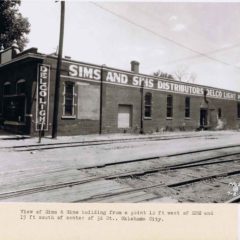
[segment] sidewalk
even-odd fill
[[[120,133],[112,134],[101,134],[103,135],[95,134],[87,135],[65,136],[59,136],[55,139],[53,139],[49,136],[43,137],[41,140],[41,144],[56,143],[82,142],[87,141],[115,140],[132,139],[139,139],[159,137],[178,137],[185,136],[189,137],[202,136],[202,137],[211,135],[212,136],[226,136],[234,134],[240,134],[240,131],[235,131],[227,130],[225,131],[192,131],[186,132],[188,131],[170,132],[160,132],[152,134],[130,134],[128,133],[124,134]],[[7,133],[0,129],[0,147],[15,146],[21,145],[38,144],[38,137],[32,137],[32,138],[27,135],[20,135],[9,133]]]

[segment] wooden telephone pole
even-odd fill
[[[56,76],[55,86],[54,105],[53,115],[52,130],[52,138],[57,138],[58,126],[58,118],[59,100],[60,81],[61,66],[62,64],[62,56],[63,44],[64,30],[64,26],[65,8],[65,1],[61,1],[61,13],[60,28],[59,47],[57,63]]]
[[[140,92],[141,94],[141,102],[140,104],[141,108],[140,115],[141,119],[140,124],[140,134],[144,134],[144,125],[143,127],[144,121],[144,114],[143,116],[144,112],[143,113],[144,109],[144,81],[142,81],[141,86]]]

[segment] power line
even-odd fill
[[[183,44],[176,41],[158,33],[154,31],[131,20],[125,17],[110,10],[102,6],[95,2],[91,2],[91,3],[105,11],[106,11],[129,23],[138,27],[145,30],[146,31],[151,33],[156,36],[161,38],[178,46],[187,50],[195,53],[199,56],[201,56],[209,59],[216,62],[220,63],[224,65],[233,67],[239,70],[240,70],[240,68],[238,67],[221,60],[215,58],[207,55],[207,54],[200,52],[192,48],[188,47]]]
[[[235,48],[240,47],[240,44],[236,44],[231,46],[223,48],[222,48],[207,52],[203,53],[206,55],[218,53],[223,51],[227,51]],[[176,59],[172,61],[170,61],[163,63],[163,65],[166,64],[170,64],[180,62],[186,60],[194,59],[196,58],[203,57],[198,55],[200,54],[196,55],[195,55],[183,58]],[[230,66],[234,67],[239,68],[233,65]]]
[[[218,53],[219,52],[231,50],[231,49],[240,47],[240,43],[239,43],[225,47],[220,48],[210,51],[202,53],[206,55]],[[182,58],[177,59],[163,63],[164,64],[170,64],[180,62],[186,60],[188,60],[198,58],[203,56],[199,56],[199,54],[196,55],[190,56]],[[166,23],[160,19],[157,19],[157,23],[158,22],[162,25],[166,25]],[[138,10],[144,14],[149,16],[150,15],[149,12],[145,12],[144,10],[140,9]],[[189,31],[193,32],[192,29]],[[202,35],[198,34],[196,34],[200,36]],[[235,67],[234,65],[233,67]]]

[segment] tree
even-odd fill
[[[10,47],[13,43],[14,40],[16,40],[20,50],[21,51],[23,50],[28,40],[26,35],[30,32],[30,23],[29,23],[27,18],[24,18],[20,12],[19,11],[19,7],[21,3],[21,0],[0,0],[0,48],[2,45],[5,49],[6,48]]]
[[[176,80],[181,81],[186,81],[186,79],[188,75],[188,67],[184,65],[181,65],[181,67],[180,65],[174,73],[174,76]]]
[[[179,65],[181,66],[178,66],[177,70],[173,73],[174,79],[179,81],[190,82],[194,83],[197,77],[197,74],[193,72],[190,72],[188,66],[184,65]]]
[[[160,70],[159,70],[155,72],[154,71],[153,76],[157,77],[168,78],[174,80],[174,77],[170,74],[163,72]]]

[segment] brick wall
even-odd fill
[[[200,106],[204,98],[200,97],[190,96],[190,118],[185,118],[185,97],[188,95],[174,94],[172,92],[173,100],[173,116],[171,119],[166,117],[167,107],[167,96],[169,93],[148,90],[144,89],[144,95],[147,91],[152,93],[152,118],[144,118],[144,132],[152,132],[178,130],[196,130],[200,125]],[[105,84],[105,93],[106,95],[103,114],[104,130],[105,133],[114,132],[123,132],[124,129],[117,129],[118,105],[121,104],[132,105],[133,109],[132,126],[130,129],[126,129],[127,132],[140,132],[140,122],[141,94],[139,88],[134,88]],[[221,108],[222,114],[221,120],[224,122],[224,129],[234,129],[239,128],[240,121],[237,117],[237,102],[230,100],[222,100],[209,98],[210,106],[215,108],[211,112],[210,128],[215,129],[217,125],[217,120],[218,108]],[[210,117],[210,109],[209,111],[209,119]]]
[[[117,85],[109,83],[103,83],[102,108],[103,108],[102,119],[103,133],[129,132],[134,133],[139,133],[141,121],[141,89],[136,87],[130,87],[121,85]],[[144,89],[144,95],[147,91],[152,93],[152,114],[151,118],[144,118],[143,126],[145,132],[152,132],[178,130],[194,130],[198,128],[200,123],[200,106],[204,99],[203,96],[189,96],[191,100],[190,107],[190,118],[185,118],[185,99],[186,95],[172,93],[173,99],[173,116],[170,120],[166,116],[167,95],[170,93],[160,91]],[[26,133],[31,133],[33,136],[39,134],[35,131],[36,99],[36,95],[37,65],[41,60],[32,59],[27,61],[22,61],[10,64],[0,69],[0,89],[2,89],[5,81],[10,81],[13,94],[16,87],[16,81],[22,79],[26,79],[26,114],[30,114],[26,119],[26,123],[22,130]],[[95,116],[95,119],[78,119],[78,107],[75,105],[76,118],[69,119],[63,118],[64,86],[64,81],[72,81],[77,85],[84,80],[69,78],[61,78],[60,93],[59,116],[58,121],[59,125],[58,129],[59,135],[73,135],[99,133],[100,121],[96,117],[96,113],[88,116]],[[240,119],[237,118],[237,101],[208,98],[211,109],[211,126],[214,129],[222,121],[222,129],[239,129],[240,125]],[[47,57],[42,63],[51,65],[49,111],[49,129],[46,135],[50,135],[52,130],[51,126],[52,122],[55,82],[56,68],[56,58]],[[132,109],[132,118],[131,127],[127,129],[118,129],[118,105],[130,105]],[[61,74],[68,75],[68,64],[63,63],[62,67]],[[95,90],[100,88],[100,81],[98,82],[86,82],[92,86],[96,86]],[[87,97],[86,101],[91,101],[90,97],[99,99],[94,101],[96,105],[100,98],[98,94],[96,95]],[[74,102],[78,103],[78,95],[82,91],[75,91]],[[220,120],[217,118],[218,108],[221,108],[222,116]],[[2,105],[2,93],[0,90],[0,108]],[[106,71],[102,70],[103,78],[106,78]],[[84,99],[82,99],[80,104],[84,104]],[[129,79],[133,78],[129,74]]]

